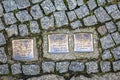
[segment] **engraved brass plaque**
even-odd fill
[[[93,34],[89,33],[77,33],[75,34],[74,35],[74,51],[77,52],[93,52]]]
[[[33,39],[20,39],[18,40],[12,40],[13,56],[13,58],[16,60],[30,60],[34,58],[33,45]]]
[[[65,53],[69,52],[68,45],[68,35],[66,34],[50,34],[52,35],[48,35],[49,47],[49,53]]]

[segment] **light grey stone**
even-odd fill
[[[115,25],[112,21],[110,22],[105,23],[107,29],[109,33],[111,33],[117,30]]]
[[[11,65],[11,70],[13,75],[17,74],[21,74],[22,73],[21,68],[21,64],[20,63],[16,63],[16,64]]]
[[[118,2],[118,6],[120,10],[120,2]]]
[[[40,33],[40,31],[39,26],[37,21],[30,21],[30,29],[31,33]]]
[[[26,11],[28,10],[24,10],[22,11],[18,11],[20,12],[16,13],[16,17],[17,17],[19,21],[23,22],[26,21],[30,21],[32,18],[28,12]]]
[[[105,60],[113,58],[112,57],[112,55],[109,50],[104,50],[102,54],[102,60]]]
[[[76,0],[67,0],[68,6],[70,11],[71,10],[72,10],[76,8],[77,4]]]
[[[80,6],[84,4],[84,0],[77,0],[78,7],[79,6]]]
[[[111,65],[109,61],[101,61],[100,63],[101,71],[103,72],[107,72],[111,71]]]
[[[65,80],[64,77],[52,74],[47,74],[49,75],[44,75],[39,77],[35,77],[27,79],[28,80]]]
[[[119,60],[120,58],[120,46],[119,46],[115,48],[110,51],[112,52],[115,59],[115,60]]]
[[[0,65],[0,75],[9,74],[9,71],[8,64],[2,64],[4,65]]]
[[[87,3],[90,10],[92,10],[96,8],[97,6],[96,2],[94,1],[96,0],[89,0]]]
[[[26,75],[38,75],[40,72],[40,66],[35,64],[31,64],[33,65],[22,65],[22,70],[25,76]]]
[[[32,0],[32,2],[33,4],[38,3],[44,1],[42,0]]]
[[[0,17],[4,16],[3,15],[3,8],[1,4],[0,5]]]
[[[18,32],[17,25],[14,24],[9,27],[5,29],[8,35],[8,37],[15,36],[13,35],[17,36],[18,34]]]
[[[120,11],[118,10],[115,11],[110,14],[114,20],[120,19]]]
[[[120,60],[116,61],[114,61],[113,64],[113,70],[116,71],[120,70]]]
[[[120,44],[120,36],[119,32],[114,32],[116,33],[112,33],[112,36],[114,40],[117,45]]]
[[[4,29],[5,29],[5,27],[1,19],[0,20],[0,31]]]
[[[18,9],[23,9],[30,6],[30,4],[29,0],[15,0],[15,1],[17,5]]]
[[[95,16],[93,15],[91,16],[89,16],[83,19],[85,25],[87,26],[91,26],[97,24],[97,20]]]
[[[88,15],[89,14],[89,10],[87,6],[85,5],[80,6],[79,8],[75,9],[75,12],[78,18],[80,19]]]
[[[67,10],[66,6],[65,5],[63,0],[54,0],[55,6],[57,11],[58,10]]]
[[[49,28],[54,27],[54,18],[52,14],[50,17],[46,16],[42,18],[41,17],[40,23],[41,21],[41,25],[43,29],[51,29]]]
[[[113,47],[115,44],[110,34],[109,34],[105,36],[100,39],[101,44],[103,49],[105,49]]]
[[[68,25],[68,19],[65,13],[65,11],[58,11],[60,12],[55,12],[54,15],[56,22],[56,26],[59,27],[66,25]]]
[[[92,62],[87,62],[86,64],[87,72],[88,74],[92,73],[96,73],[100,70],[98,70],[98,66],[97,62],[96,62],[90,61]]]
[[[27,36],[29,34],[28,31],[27,25],[23,24],[21,24],[17,27],[19,28],[20,36]]]
[[[118,30],[119,32],[120,30],[120,21],[116,23]]]
[[[3,46],[2,48],[1,46],[0,51],[0,62],[5,63],[7,62],[7,57]]]
[[[107,2],[112,2],[114,0],[107,0]]]
[[[110,17],[105,10],[104,11],[103,7],[98,7],[100,8],[97,8],[94,12],[96,16],[96,18],[97,18],[99,22],[103,23],[112,19]]]
[[[55,67],[55,63],[53,62],[42,62],[42,69],[44,73],[48,72],[46,73],[54,72]]]
[[[39,5],[38,4],[33,6],[32,5],[30,12],[34,19],[38,19],[43,17],[43,13]]]
[[[78,20],[76,21],[75,21],[70,24],[73,29],[74,29],[78,28],[82,26],[82,23]]]
[[[104,24],[103,26],[101,26],[97,29],[100,35],[102,35],[102,36],[106,34],[107,32],[107,30]]]
[[[7,13],[6,14],[5,12],[4,17],[5,22],[7,25],[16,23],[17,21],[13,13],[11,12]]]
[[[69,21],[75,21],[73,20],[77,19],[77,17],[74,11],[71,11],[67,12],[67,13]]]
[[[5,43],[6,45],[6,40],[3,33],[0,33],[0,46],[4,45]]]
[[[105,8],[109,14],[110,14],[115,11],[119,9],[118,8],[116,4],[108,6],[105,7]]]
[[[57,62],[56,65],[56,69],[59,73],[63,73],[68,72],[69,62]]]
[[[55,11],[55,8],[52,2],[50,1],[52,0],[44,0],[41,4],[42,7],[46,15],[47,15]]]
[[[85,67],[84,63],[80,62],[71,62],[70,67],[69,65],[69,70],[70,70],[74,72],[79,72],[80,70],[80,72],[84,71]]]
[[[106,0],[97,0],[98,6],[100,6],[106,4]]]
[[[17,6],[14,0],[5,0],[3,1],[2,1],[4,8],[6,12],[12,11],[18,8],[17,7]],[[18,1],[19,1],[20,0],[18,0]]]

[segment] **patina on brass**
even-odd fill
[[[50,34],[52,35],[48,35],[49,49],[49,53],[65,53],[69,52],[68,45],[68,34]]]
[[[93,34],[89,33],[78,33],[74,34],[74,51],[77,52],[92,52],[93,50]]]

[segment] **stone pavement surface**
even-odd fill
[[[120,80],[120,23],[120,0],[0,0],[0,80]]]

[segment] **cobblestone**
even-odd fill
[[[109,61],[101,61],[100,63],[101,71],[103,72],[107,72],[111,71],[111,65]]]
[[[70,67],[69,65],[69,70],[70,70],[74,72],[79,72],[80,70],[80,72],[84,71],[85,67],[84,63],[80,62],[71,62]]]
[[[54,72],[55,64],[54,62],[43,62],[42,65],[42,69],[44,73],[48,72],[46,73]]]
[[[31,33],[40,33],[40,31],[39,26],[37,21],[30,21],[30,29]]]
[[[114,46],[115,44],[113,41],[112,37],[110,37],[112,36],[108,34],[108,35],[103,37],[103,38],[100,39],[103,50],[104,49],[110,48]]]
[[[109,5],[111,6],[106,6],[105,8],[109,14],[110,14],[115,11],[118,10],[117,5]]]
[[[120,21],[116,23],[118,30],[119,32],[120,30]]]
[[[5,27],[1,19],[0,20],[0,31],[4,29],[5,29]]]
[[[100,6],[105,4],[107,2],[104,0],[97,0],[98,5]]]
[[[97,6],[96,2],[94,1],[96,0],[89,0],[87,3],[89,7],[90,10],[92,10],[96,8]]]
[[[21,74],[22,73],[21,69],[21,65],[22,64],[19,63],[11,65],[11,70],[13,75],[14,73],[14,75],[17,74]]]
[[[17,19],[21,22],[30,21],[32,18],[26,10],[22,10],[24,11],[20,11],[17,13],[16,14]]]
[[[42,0],[32,0],[32,2],[33,4],[38,3],[44,1]]]
[[[113,70],[116,71],[120,70],[120,60],[118,61],[114,61],[113,64]]]
[[[4,14],[4,18],[5,22],[7,25],[16,23],[17,21],[13,13],[12,12]]]
[[[84,0],[77,0],[78,7],[79,6],[80,6],[84,4]]]
[[[109,33],[111,33],[117,30],[115,24],[111,21],[112,22],[108,22],[105,24],[107,29]]]
[[[38,19],[43,17],[43,13],[39,5],[38,4],[33,6],[32,5],[30,12],[34,19]]]
[[[3,8],[1,4],[0,5],[0,17],[2,17],[4,13],[3,12]]]
[[[0,62],[5,63],[7,62],[7,57],[3,46],[2,48],[1,46],[0,51]]]
[[[112,34],[112,36],[114,40],[117,45],[120,44],[120,36],[119,32],[116,32]]]
[[[9,72],[8,65],[6,64],[2,65],[0,65],[0,75],[9,74]]]
[[[67,13],[69,21],[75,21],[73,20],[77,19],[77,17],[74,11],[71,11],[67,12]]]
[[[63,73],[68,72],[69,62],[57,62],[56,65],[56,69],[59,73]]]
[[[105,35],[107,32],[107,30],[104,24],[103,26],[101,26],[97,29],[101,36],[102,34],[102,36]]]
[[[0,33],[0,46],[4,45],[5,43],[6,45],[6,40],[3,33]]]
[[[102,59],[105,60],[113,58],[112,57],[112,55],[109,50],[105,50],[104,52],[103,50]]]
[[[76,0],[67,0],[68,4],[69,10],[72,10],[76,8],[77,4]]]
[[[78,28],[82,26],[82,23],[78,20],[76,21],[75,21],[71,23],[71,27],[74,29]]]
[[[31,64],[33,65],[22,65],[22,70],[25,75],[38,75],[40,73],[40,69],[39,65],[35,65]]]
[[[120,59],[120,47],[117,47],[111,50],[112,54],[113,53],[115,60],[116,60]]]
[[[115,11],[110,14],[114,20],[120,19],[120,11],[118,10]]]

